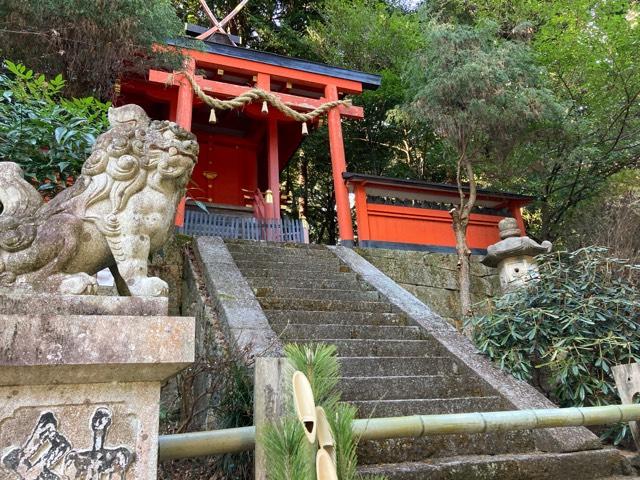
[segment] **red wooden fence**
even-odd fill
[[[356,215],[358,242],[360,246],[369,247],[420,249],[439,251],[452,251],[456,246],[449,209],[458,201],[456,186],[348,173],[344,177],[355,196]],[[481,253],[490,245],[499,240],[498,222],[507,216],[515,217],[524,233],[524,226],[521,214],[521,207],[532,201],[531,197],[513,194],[490,192],[482,190],[478,193],[477,207],[471,217],[467,233],[468,246],[477,253]]]

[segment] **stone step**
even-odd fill
[[[255,270],[280,271],[303,271],[321,274],[334,274],[352,271],[347,266],[336,263],[317,264],[315,261],[297,262],[284,262],[280,261],[264,262],[254,262],[250,260],[236,260],[235,262],[240,271],[249,273]]]
[[[371,465],[360,467],[358,472],[365,475],[383,475],[389,480],[470,480],[490,479],[495,480],[547,480],[552,479],[575,480],[592,480],[614,475],[631,474],[616,449],[607,449],[566,453],[544,453],[540,452],[492,455],[473,455],[444,458],[436,458],[426,461]]]
[[[232,253],[232,256],[236,262],[259,264],[264,264],[269,266],[273,264],[277,267],[282,264],[305,267],[303,266],[326,267],[326,268],[333,267],[338,268],[341,264],[339,259],[334,256],[319,256],[297,255],[280,255],[276,253],[272,254],[254,253],[250,254],[242,253]]]
[[[323,245],[313,244],[294,244],[267,242],[260,241],[224,240],[229,251],[233,253],[251,253],[258,252],[271,254],[274,253],[285,255],[289,254],[294,255],[307,255],[334,256],[334,254]]]
[[[253,287],[254,294],[258,297],[266,297],[289,298],[315,300],[339,300],[362,301],[380,301],[380,295],[375,291],[349,290],[327,289],[303,288],[291,288]]]
[[[408,321],[405,315],[400,313],[368,312],[341,312],[323,311],[267,310],[265,313],[270,323],[286,323],[292,321],[298,323],[322,325],[387,325],[406,326]]]
[[[331,272],[317,271],[313,271],[297,269],[276,270],[272,269],[248,269],[242,272],[244,277],[250,280],[254,278],[265,278],[286,280],[295,285],[298,279],[322,279],[328,281],[354,281],[358,280],[358,276],[353,272],[343,272],[335,271]]]
[[[299,278],[295,280],[295,283],[288,279],[261,277],[250,278],[250,283],[253,288],[272,288],[276,289],[283,288],[289,288],[293,286],[297,288],[325,289],[336,290],[348,290],[371,291],[375,290],[367,284],[354,280],[335,280],[311,277],[307,278]]]
[[[381,440],[369,440],[359,442],[357,452],[359,465],[386,464],[403,464],[403,462],[414,462],[429,461],[436,462],[441,458],[474,455],[496,455],[510,453],[527,453],[535,450],[535,444],[529,431],[512,431],[510,432],[495,432],[484,434],[466,434],[434,435],[417,438],[404,438]],[[488,476],[488,480],[496,477]],[[428,476],[419,478],[432,478]]]
[[[404,375],[413,376],[443,374],[455,374],[458,370],[456,361],[450,357],[444,356],[433,356],[431,357],[344,357],[340,359],[341,373],[342,377],[361,376],[383,376]]]
[[[452,397],[429,399],[417,398],[394,400],[368,401],[350,401],[349,403],[358,408],[358,418],[367,418],[390,417],[417,415],[433,415],[507,410],[505,403],[499,396],[478,396],[476,397]]]
[[[322,340],[322,343],[335,345],[339,357],[367,356],[376,357],[382,357],[429,356],[437,356],[443,353],[442,348],[439,343],[434,340],[427,339],[423,340],[372,340],[350,339],[327,339]],[[296,343],[300,344],[313,343],[304,338],[300,339],[289,338],[287,343]]]
[[[258,299],[261,305],[264,310],[283,310],[324,311],[363,312],[383,312],[392,313],[392,307],[388,302],[360,301],[334,300],[316,300],[272,297],[263,297]]]
[[[341,378],[339,385],[342,393],[341,398],[345,401],[371,401],[421,398],[422,399],[434,399],[448,397],[463,397],[484,396],[488,393],[475,378],[464,375],[428,375],[426,376],[397,376],[375,377],[349,377]]]
[[[330,325],[271,323],[272,327],[277,334],[285,340],[289,338],[299,338],[303,337],[313,342],[322,341],[327,338],[336,339],[398,339],[418,340],[424,338],[425,332],[419,327],[385,326],[361,325]]]

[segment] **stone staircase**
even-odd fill
[[[408,318],[339,260],[333,252],[323,246],[274,244],[227,240],[226,245],[236,264],[253,290],[272,328],[284,343],[322,342],[336,345],[341,362],[343,398],[359,408],[359,418],[506,410],[513,408],[481,379],[471,373],[420,326],[412,325]],[[519,431],[484,434],[431,436],[418,439],[402,439],[360,442],[358,453],[361,474],[384,474],[390,480],[410,480],[427,478],[434,480],[513,479],[524,480],[562,478],[566,480],[587,480],[629,474],[629,468],[614,449],[606,449],[568,453],[542,452],[537,450],[531,431]]]

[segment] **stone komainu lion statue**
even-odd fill
[[[24,287],[31,290],[72,294],[95,293],[97,283],[94,275],[103,268],[110,267],[116,278],[120,293],[138,296],[152,296],[167,295],[167,284],[161,279],[147,276],[148,255],[162,246],[170,234],[178,202],[183,196],[198,155],[198,145],[193,134],[168,121],[152,121],[137,104],[109,109],[110,130],[100,135],[75,184],[45,204],[37,191],[23,178],[23,172],[16,163],[0,162],[0,200],[2,207],[0,218],[0,286]]]

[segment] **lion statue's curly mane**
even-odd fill
[[[147,261],[149,254],[162,246],[170,233],[177,205],[184,193],[198,155],[198,146],[194,135],[169,121],[152,121],[138,105],[127,105],[109,110],[110,130],[99,136],[75,184],[45,204],[35,189],[24,180],[20,166],[11,162],[0,162],[0,200],[2,207],[0,218],[0,286],[12,286],[35,290],[77,294],[94,292],[96,284],[94,273],[109,266],[116,276],[121,293],[136,295],[165,295],[167,284],[160,279],[147,277]]]

